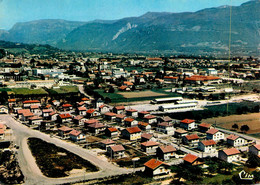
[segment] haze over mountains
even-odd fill
[[[131,52],[154,53],[174,53],[178,54],[182,53],[205,54],[228,54],[228,49],[230,24],[229,26],[230,12],[230,7],[226,6],[221,7],[205,9],[195,12],[174,13],[158,12],[149,12],[139,17],[131,17],[113,21],[97,20],[89,22],[82,22],[59,20],[42,20],[20,23],[15,24],[9,31],[0,30],[0,39],[7,41],[28,43],[47,44],[63,49],[87,51],[116,52]],[[260,0],[253,0],[236,7],[232,7],[232,12],[231,51],[235,54],[257,54],[260,47]]]

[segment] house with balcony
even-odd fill
[[[195,120],[189,119],[183,119],[185,120],[181,120],[180,123],[180,127],[186,130],[192,130],[196,128]]]
[[[240,156],[241,154],[239,150],[235,148],[228,148],[230,149],[220,150],[218,153],[218,158],[219,158],[227,162],[231,163],[235,161],[240,161],[241,157]]]
[[[229,135],[226,139],[227,143],[228,144],[234,147],[246,145],[244,144],[247,144],[246,139],[243,138],[237,135],[234,135],[233,134]]]
[[[141,130],[137,127],[130,127],[128,128],[127,128],[123,130],[122,131],[121,133],[123,138],[125,138],[131,141],[136,140],[142,139],[141,138]]]
[[[216,152],[216,142],[213,140],[202,140],[204,141],[200,141],[198,144],[198,149],[206,153],[212,153]]]
[[[169,174],[170,172],[170,165],[167,164],[159,160],[155,159],[152,159],[148,161],[144,164],[145,168],[144,173],[151,177],[161,175]]]
[[[156,130],[156,131],[161,132],[165,134],[172,135],[174,134],[174,128],[172,123],[168,122],[162,122],[158,124]]]
[[[107,148],[107,152],[108,156],[112,157],[113,158],[121,158],[125,156],[125,148],[121,145],[112,145],[114,146],[110,146]]]
[[[141,143],[141,149],[148,154],[156,153],[157,149],[159,145],[160,144],[154,141],[148,141],[146,142]]]
[[[175,152],[177,151],[176,148],[171,145],[165,145],[158,147],[156,155],[157,157],[165,161],[170,159],[174,157],[175,157]]]
[[[225,140],[224,139],[225,137],[223,132],[217,129],[213,128],[212,128],[206,132],[207,136],[206,134],[206,139],[211,140],[211,139],[215,141]]]

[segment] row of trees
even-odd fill
[[[249,126],[245,124],[246,125],[242,125],[240,128],[240,129],[242,132],[246,132],[250,130]],[[239,128],[238,123],[237,125],[236,123],[232,125],[232,129],[238,130]]]

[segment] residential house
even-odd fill
[[[57,121],[62,124],[63,123],[67,123],[72,122],[72,116],[68,113],[64,114],[59,114],[57,118]]]
[[[138,126],[141,130],[146,131],[150,131],[151,129],[151,125],[148,125],[150,124],[145,122],[139,121],[138,124]]]
[[[84,116],[87,114],[86,110],[87,112],[86,107],[77,107],[77,109],[76,109],[78,114]]]
[[[202,123],[198,125],[199,131],[205,133],[211,128],[211,124],[203,123]]]
[[[158,122],[157,121],[157,117],[153,115],[147,115],[143,118],[144,120],[144,121],[150,124]]]
[[[170,166],[167,164],[159,160],[155,159],[152,159],[150,160],[144,164],[145,168],[144,173],[145,173],[149,176],[163,175],[166,174],[170,173]]]
[[[61,126],[63,127],[58,128],[58,135],[62,137],[64,139],[68,139],[69,138],[69,134],[73,129],[66,126]]]
[[[185,120],[181,120],[180,125],[180,127],[186,130],[192,130],[196,128],[195,120],[187,119],[183,119]]]
[[[98,108],[103,105],[104,105],[104,101],[100,98],[99,99],[95,101],[95,107]]]
[[[156,140],[152,134],[144,133],[141,135],[141,142],[144,142],[152,140],[152,141],[156,141]]]
[[[107,112],[109,112],[109,106],[104,104],[100,106],[99,107],[99,111],[102,115],[103,114]]]
[[[95,123],[99,123],[99,121],[95,119],[88,119],[90,120],[85,120],[84,123],[84,127],[87,128],[89,127],[87,126]]]
[[[52,104],[56,107],[60,106],[60,101],[56,100],[54,100],[53,99]]]
[[[175,152],[177,151],[176,148],[175,148],[171,145],[167,145],[163,146],[160,146],[157,150],[157,157],[158,157],[163,160],[169,160],[171,158],[175,157]]]
[[[114,145],[107,148],[107,153],[110,157],[115,158],[121,158],[125,156],[125,148],[121,145]]]
[[[116,120],[115,118],[116,122],[121,123],[123,122],[126,117],[126,115],[120,114],[116,114]],[[113,112],[113,114],[114,114],[114,113]]]
[[[131,128],[127,128],[123,130],[122,131],[121,133],[123,137],[131,141],[141,139],[141,130],[137,127],[129,127]]]
[[[88,118],[93,117],[100,116],[100,114],[97,110],[93,109],[89,109],[88,111],[87,109],[87,116]]]
[[[69,132],[69,136],[72,141],[77,142],[85,140],[86,138],[85,134],[80,131],[76,130],[73,130]]]
[[[147,141],[142,143],[141,144],[141,149],[145,152],[149,154],[156,153],[156,151],[159,145],[160,144],[154,141]]]
[[[116,115],[118,114],[111,112],[107,112],[104,114],[104,118],[107,120],[112,121],[116,119]]]
[[[105,130],[105,125],[104,125],[101,123],[95,123],[88,125],[88,127],[90,132],[95,134],[95,135],[99,134]]]
[[[29,118],[28,118],[30,126],[31,125],[36,125],[40,126],[43,120],[43,118],[38,116],[34,116]]]
[[[22,113],[22,115],[21,120],[24,121],[29,121],[29,118],[34,116],[34,114],[33,113],[29,111],[30,112],[26,112]]]
[[[110,139],[104,139],[106,140],[102,140],[100,143],[101,147],[106,150],[107,150],[108,147],[116,145],[116,142]]]
[[[200,141],[198,144],[198,149],[206,153],[212,153],[216,152],[216,142],[213,140],[202,140],[204,141]]]
[[[249,152],[255,155],[260,156],[260,144],[254,144],[256,145],[249,146]]]
[[[151,114],[149,112],[145,111],[140,111],[142,112],[138,112],[138,118],[144,118],[145,116]]]
[[[11,108],[15,106],[16,106],[16,99],[8,99],[8,107]]]
[[[86,97],[85,97],[80,100],[87,104],[90,104],[90,99]]]
[[[234,161],[239,161],[240,159],[240,151],[238,149],[234,148],[228,148],[230,149],[220,150],[218,153],[218,158],[219,158],[227,162],[232,163]]]
[[[199,159],[197,156],[189,153],[189,154],[186,155],[183,159],[185,164],[192,165],[199,165],[200,163],[198,159]]]
[[[25,100],[27,101],[23,101],[23,106],[24,108],[28,108],[32,105],[36,105],[41,106],[40,101],[38,100]]]
[[[50,114],[49,112],[49,120],[54,121],[56,121],[59,114],[55,112],[51,112]]]
[[[25,113],[31,113],[30,110],[31,109],[21,109],[17,110],[17,118],[21,120],[22,119],[22,115]]]
[[[162,122],[160,123],[159,123],[156,129],[158,132],[162,132],[169,135],[173,135],[174,133],[174,128],[172,123],[168,122]]]
[[[162,117],[158,117],[157,120],[158,123],[166,122],[171,123],[173,121],[172,118],[171,118],[168,116],[164,116]]]
[[[137,126],[138,125],[138,121],[132,118],[125,118],[124,121],[124,126],[126,127],[130,127]]]
[[[65,111],[71,111],[73,108],[74,107],[70,104],[63,104],[62,106],[62,110]]]
[[[177,129],[176,131],[175,129],[174,136],[177,138],[181,138],[187,135],[188,135],[188,131],[181,129]]]
[[[77,125],[82,126],[84,126],[84,123],[87,119],[80,115],[78,115],[73,118],[73,122]]]
[[[219,129],[212,128],[206,132],[207,134],[206,139],[211,140],[211,139],[215,141],[223,140],[224,138],[224,134],[223,132],[218,130]]]
[[[30,110],[34,115],[38,115],[38,116],[42,115],[42,111],[40,110],[39,105],[32,105],[30,106]]]
[[[199,138],[197,134],[190,134],[192,135],[187,135],[182,138],[183,143],[188,145],[194,147],[198,146]]]
[[[105,133],[108,137],[115,138],[119,136],[119,133],[117,128],[113,127],[108,127],[110,128],[106,128]]]
[[[134,109],[130,109],[126,110],[126,115],[129,116],[134,117],[138,117],[138,111]]]
[[[53,111],[53,109],[43,109],[42,112],[42,116],[44,119],[48,119],[50,117],[50,113],[54,112]]]
[[[125,110],[125,107],[123,106],[117,106],[113,108],[113,112],[117,114],[123,114]]]
[[[234,135],[233,134],[229,135],[226,139],[227,139],[227,143],[232,146],[234,147],[241,146],[242,146],[246,144],[246,140],[243,138],[237,135]]]

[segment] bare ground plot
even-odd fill
[[[137,98],[144,97],[153,97],[162,96],[166,96],[166,94],[154,92],[152,91],[142,91],[138,92],[119,92],[117,93],[125,97],[126,98],[135,98],[139,97]]]
[[[222,117],[212,118],[207,119],[203,119],[202,122],[210,123],[213,124],[216,122],[217,125],[224,128],[228,129],[232,129],[232,125],[235,124],[236,124],[240,127],[239,128],[243,125],[248,125],[250,129],[247,133],[249,134],[253,134],[260,133],[260,113],[253,113],[251,114],[235,115]]]

